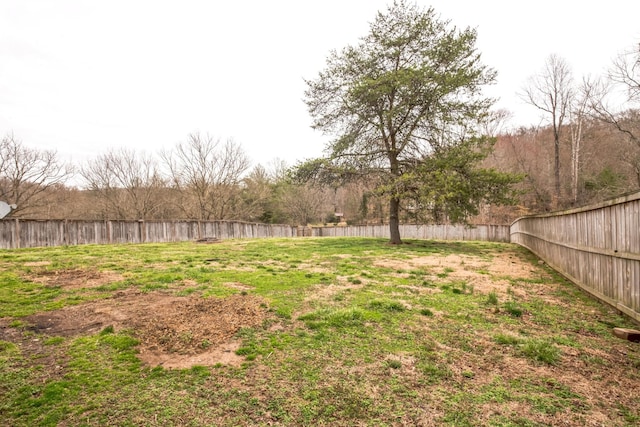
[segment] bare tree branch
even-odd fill
[[[0,200],[17,206],[12,213],[13,217],[35,216],[43,210],[51,201],[45,197],[48,190],[58,185],[64,184],[73,174],[73,169],[71,165],[59,162],[56,151],[46,150],[42,151],[25,146],[11,134],[4,137],[0,143]]]

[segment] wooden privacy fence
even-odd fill
[[[92,221],[70,220],[26,220],[10,219],[0,221],[0,248],[5,249],[52,246],[93,244],[132,243],[156,243],[186,241],[213,238],[224,239],[309,236],[321,237],[328,236],[374,237],[389,238],[389,225],[332,227],[300,227],[281,225],[223,221]],[[504,242],[509,242],[509,226],[481,225],[474,228],[448,225],[401,225],[401,235],[405,238],[455,240],[482,240]]]
[[[512,242],[528,248],[559,272],[587,291],[640,322],[640,192],[593,206],[545,215],[530,216],[518,219],[511,226],[479,225],[472,228],[456,225],[400,225],[402,238]],[[71,220],[0,220],[0,249],[91,244],[180,242],[212,238],[225,239],[309,236],[389,238],[389,225],[377,225],[336,227],[308,227],[223,221],[93,221]]]
[[[556,270],[590,293],[640,322],[640,192],[628,195],[596,205],[552,214],[531,216],[518,219],[511,226],[511,241],[526,247],[536,254]]]
[[[154,243],[188,241],[200,239],[215,238],[221,239],[240,238],[289,237],[296,236],[297,228],[285,225],[280,225],[219,221],[92,221],[70,220],[0,220],[0,249],[51,246],[124,243]]]
[[[482,241],[509,242],[510,236],[510,227],[505,225],[478,225],[474,227],[467,227],[459,225],[422,225],[403,224],[399,226],[402,238],[419,239]],[[314,229],[313,235],[322,236],[369,237],[390,238],[390,231],[388,225],[369,225],[365,226],[329,227],[319,227]]]

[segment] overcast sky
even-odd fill
[[[306,79],[313,79],[324,66],[328,52],[354,43],[366,33],[378,10],[384,10],[393,0],[326,0],[322,1],[270,0],[221,1],[211,0],[0,0],[0,136],[12,133],[27,146],[57,150],[62,159],[80,163],[113,147],[126,147],[153,152],[186,140],[190,133],[198,132],[225,140],[230,138],[243,146],[253,163],[267,165],[277,157],[291,165],[301,159],[319,156],[329,138],[310,128],[310,119],[303,100]],[[567,0],[506,1],[490,0],[417,0],[419,5],[430,6],[457,27],[477,27],[479,37],[477,46],[486,64],[498,70],[498,82],[488,93],[501,98],[497,106],[514,112],[513,126],[536,124],[540,115],[516,96],[531,75],[539,72],[549,54],[557,54],[570,64],[576,77],[601,74],[616,55],[640,42],[640,0],[610,0],[596,3]]]

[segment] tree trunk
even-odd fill
[[[576,123],[571,127],[571,179],[572,201],[575,206],[578,201],[580,162],[580,155],[582,132],[582,117],[578,116],[575,120]]]
[[[554,150],[554,197],[555,198],[554,209],[557,209],[560,200],[561,194],[560,167],[560,148],[559,133],[556,133],[555,137]]]
[[[390,244],[402,244],[402,242],[399,230],[399,212],[400,200],[393,196],[390,200],[389,220],[390,230]]]

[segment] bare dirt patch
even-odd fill
[[[254,287],[244,284],[240,282],[227,282],[222,284],[224,285],[224,286],[238,290],[243,291],[248,291],[254,289]]]
[[[27,277],[28,279],[46,286],[54,286],[69,289],[94,288],[120,281],[124,279],[122,275],[116,272],[108,271],[102,271],[87,269],[68,269],[64,270],[45,270],[34,273]]]
[[[475,290],[484,293],[495,292],[499,295],[506,295],[508,291],[518,293],[519,290],[510,289],[510,283],[506,278],[529,280],[540,276],[540,272],[528,263],[522,262],[516,254],[506,252],[497,254],[490,259],[475,256],[451,254],[444,256],[431,256],[415,257],[407,260],[383,259],[376,261],[373,265],[404,271],[422,268],[427,270],[431,275],[439,277],[443,280],[463,280]]]
[[[29,267],[38,267],[47,266],[51,264],[51,262],[49,261],[35,261],[31,262],[26,262],[25,261],[24,266]]]
[[[116,330],[129,330],[139,341],[139,357],[145,364],[170,368],[184,368],[196,365],[213,365],[217,363],[237,365],[244,359],[234,353],[240,344],[233,337],[241,328],[261,325],[268,315],[267,306],[262,298],[246,295],[235,295],[225,298],[204,298],[194,295],[182,297],[160,292],[143,293],[138,291],[123,291],[108,299],[96,301],[49,312],[40,313],[26,317],[24,321],[33,332],[46,335],[71,337],[94,334],[109,326]],[[0,339],[10,339],[10,328],[0,324]]]

